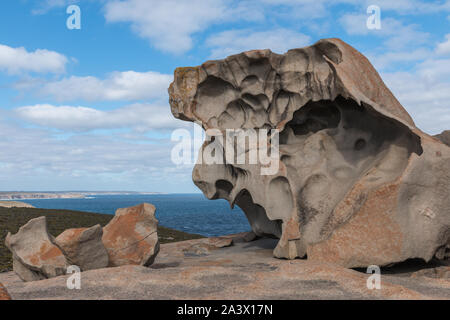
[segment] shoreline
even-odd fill
[[[0,201],[10,201],[33,200],[40,200],[63,199],[85,199],[91,196],[103,196],[126,195],[166,195],[170,193],[150,192],[99,192],[83,191],[81,192],[0,192]]]

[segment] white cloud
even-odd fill
[[[351,13],[343,15],[339,19],[339,21],[344,28],[347,33],[351,35],[366,35],[368,34],[370,30],[368,29],[366,24],[367,20],[367,16],[363,14],[357,13]]]
[[[421,78],[426,80],[430,85],[450,81],[450,58],[444,59],[439,59],[433,58],[435,59],[429,59],[425,61],[418,65],[418,69],[417,74],[421,76]]]
[[[390,0],[366,0],[367,5],[372,4],[376,4],[380,6],[381,10],[391,11],[395,11],[396,13],[405,15],[416,14],[421,15],[426,14],[430,14],[444,12],[450,12],[450,1],[446,0],[436,1],[430,1],[426,0],[422,1],[418,0],[398,0],[394,1]]]
[[[388,0],[365,0],[366,6],[374,4],[379,6],[382,11],[393,11],[399,14],[425,14],[436,13],[441,11],[450,9],[450,2],[434,1],[436,2],[413,0],[394,0],[396,1]]]
[[[387,73],[383,74],[383,78],[388,86],[411,115],[419,128],[428,133],[435,134],[450,129],[450,59],[445,60],[433,59],[429,59],[419,64],[413,72],[405,72]]]
[[[140,36],[150,40],[155,47],[164,51],[175,53],[182,53],[191,49],[193,45],[191,35],[195,33],[203,30],[215,22],[226,14],[227,8],[222,0],[192,0],[188,1],[170,0],[161,1],[159,0],[132,0],[118,1],[114,0],[107,3],[105,7],[105,17],[108,22],[130,22],[133,30]]]
[[[65,71],[65,67],[68,61],[67,57],[59,53],[43,49],[38,49],[32,52],[27,51],[26,49],[22,47],[14,48],[0,44],[0,69],[10,74],[18,74],[26,72],[53,73],[61,73]]]
[[[384,52],[380,54],[376,55],[370,54],[367,55],[372,64],[374,65],[377,70],[382,70],[391,66],[398,66],[399,63],[412,63],[423,60],[430,56],[433,52],[428,49],[424,48],[419,48],[414,50],[406,51],[398,51]]]
[[[81,132],[102,129],[119,129],[126,128],[135,130],[139,132],[146,132],[152,130],[177,128],[184,124],[178,120],[174,119],[168,106],[157,106],[149,104],[134,104],[124,107],[108,111],[104,111],[92,108],[77,106],[56,106],[48,104],[38,104],[38,105],[18,107],[14,110],[15,114],[21,119],[27,122],[44,127],[57,129],[72,132]]]
[[[381,18],[381,29],[369,30],[366,25],[368,16],[363,14],[352,13],[343,15],[339,20],[339,21],[349,35],[367,35],[369,34],[375,36],[384,37],[386,46],[392,49],[399,49],[411,44],[417,45],[425,43],[429,39],[429,34],[418,30],[418,26],[413,24],[407,25],[403,24],[401,21],[391,18]]]
[[[8,152],[0,152],[0,190],[130,190],[143,191],[184,192],[197,190],[192,182],[191,174],[192,168],[185,169],[174,166],[170,160],[170,154],[173,143],[167,138],[158,139],[135,135],[128,139],[116,134],[92,134],[56,135],[47,130],[41,129],[20,127],[0,119],[0,136],[7,138],[0,139],[0,150],[8,150]]]
[[[261,2],[266,5],[266,11],[267,11],[274,6],[279,6],[281,5],[287,7],[287,10],[283,10],[282,15],[300,18],[308,20],[317,18],[321,18],[325,16],[329,13],[330,6],[337,4],[336,1],[324,0],[265,0]],[[269,13],[271,14],[280,14],[279,7],[278,10],[274,10]],[[341,0],[337,2],[347,3],[352,1]]]
[[[81,99],[89,101],[95,101],[140,100],[165,97],[167,94],[167,89],[170,83],[173,79],[173,76],[150,71],[141,73],[133,71],[128,71],[124,72],[114,72],[108,75],[105,79],[101,79],[91,76],[81,77],[73,76],[58,81],[48,82],[44,84],[40,89],[40,93],[45,96],[50,96],[58,101],[71,101]]]
[[[295,48],[302,47],[310,44],[310,37],[301,33],[287,29],[278,29],[267,31],[251,32],[253,31],[245,29],[243,30],[231,30],[222,32],[214,35],[207,39],[206,44],[212,48],[212,58],[223,58],[229,55],[234,54],[253,49],[270,49],[274,52],[279,53],[283,53],[290,49]]]
[[[450,34],[448,34],[444,37],[446,37],[446,41],[443,42],[438,44],[436,49],[436,53],[440,55],[443,55],[450,54]]]
[[[38,15],[45,14],[49,11],[55,8],[59,8],[67,6],[79,2],[79,0],[47,0],[43,1],[39,1],[39,3],[38,7],[32,10],[32,14]]]

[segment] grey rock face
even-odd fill
[[[169,90],[171,110],[174,116],[182,120],[200,122],[204,129],[216,129],[224,133],[228,129],[276,129],[280,130],[279,149],[279,171],[271,175],[261,175],[261,164],[232,164],[224,158],[224,164],[197,164],[193,171],[193,181],[209,199],[223,198],[243,209],[255,234],[280,238],[274,253],[276,257],[293,259],[307,255],[308,259],[329,262],[348,267],[365,267],[369,265],[386,265],[412,258],[421,258],[427,261],[434,257],[448,259],[450,252],[450,148],[418,129],[411,118],[385,85],[379,75],[366,58],[352,47],[338,39],[324,39],[309,47],[290,50],[281,56],[268,50],[254,50],[231,56],[223,60],[209,61],[197,67],[177,68]],[[205,152],[212,141],[206,141],[200,152]],[[222,144],[222,152],[226,155],[226,147]]]
[[[439,134],[434,136],[435,137],[441,141],[448,146],[450,146],[450,130],[446,130]]]
[[[18,233],[14,234],[8,233],[5,243],[13,255],[13,270],[25,281],[31,281],[54,277],[65,274],[67,264],[64,256],[60,249],[54,243],[54,238],[47,232],[46,217],[40,217],[31,220],[19,229]]]
[[[56,239],[56,244],[62,251],[71,265],[77,265],[83,271],[94,269],[104,268],[108,266],[109,262],[108,254],[102,242],[103,230],[99,224],[90,228],[69,229],[60,234]]]

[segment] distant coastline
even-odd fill
[[[12,192],[0,192],[0,201],[22,200],[45,199],[82,199],[90,196],[97,195],[152,195],[165,194],[158,192],[142,192],[120,191],[109,191],[105,192],[101,191],[81,191],[59,192],[19,192],[16,191]]]
[[[0,207],[9,208],[35,208],[35,207],[29,204],[24,202],[14,201],[0,201]]]

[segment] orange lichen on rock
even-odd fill
[[[11,300],[11,298],[6,289],[2,284],[1,282],[0,285],[0,300]]]
[[[13,255],[13,270],[25,281],[32,281],[40,279],[53,277],[64,274],[66,270],[67,262],[65,257],[60,249],[55,245],[53,237],[48,233],[46,221],[46,217],[40,217],[31,220],[19,229],[19,231],[15,234],[8,233],[5,242],[6,246],[9,248]]]
[[[108,252],[110,266],[117,266],[129,264],[143,265],[147,266],[152,264],[159,250],[159,242],[157,232],[157,226],[158,222],[154,215],[156,210],[154,206],[147,203],[130,208],[118,209],[115,216],[104,229],[102,240]]]

